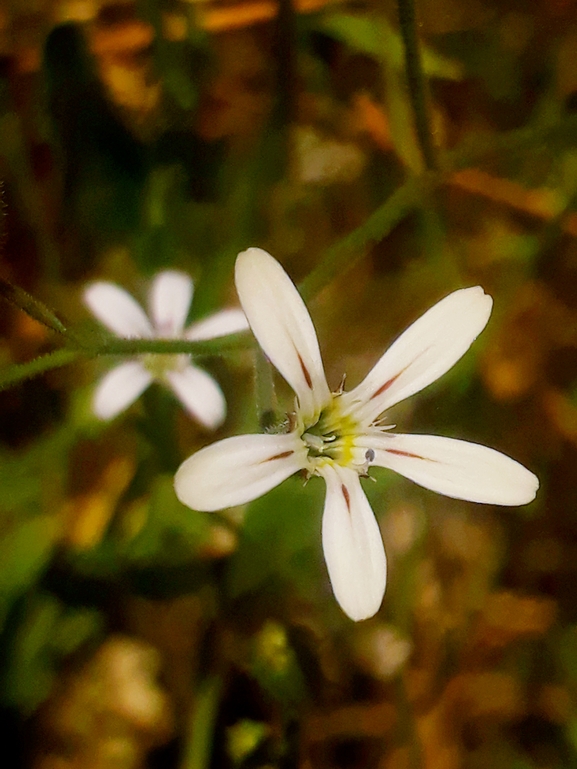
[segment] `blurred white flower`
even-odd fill
[[[117,285],[107,282],[95,282],[87,287],[83,296],[84,302],[100,322],[119,337],[137,339],[180,339],[194,341],[216,338],[247,329],[249,325],[241,309],[230,309],[219,312],[185,328],[185,324],[193,296],[193,282],[188,275],[175,271],[164,271],[157,274],[152,281],[149,293],[149,317],[131,295]],[[143,354],[114,368],[103,377],[97,386],[93,402],[94,413],[102,420],[112,419],[134,402],[153,381],[161,382],[170,388],[189,413],[206,428],[215,429],[223,422],[226,414],[226,404],[221,389],[211,376],[193,364],[189,354]]]
[[[386,582],[386,559],[379,528],[360,482],[372,464],[391,469],[427,488],[451,497],[490,504],[517,505],[528,503],[535,497],[539,479],[516,461],[488,447],[439,436],[392,434],[382,420],[383,411],[434,382],[459,360],[488,322],[493,300],[479,287],[458,290],[441,300],[404,332],[353,391],[331,393],[327,385],[314,326],[300,295],[280,264],[263,250],[252,248],[240,254],[236,263],[236,289],[252,330],[264,352],[294,390],[297,397],[294,426],[287,434],[268,434],[231,437],[203,449],[182,463],[175,477],[175,489],[180,500],[195,510],[212,511],[244,503],[263,495],[298,470],[324,477],[327,487],[322,524],[323,549],[334,593],[344,612],[357,621],[374,615],[381,604]]]

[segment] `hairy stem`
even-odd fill
[[[0,391],[8,388],[20,382],[46,372],[69,364],[75,362],[85,355],[82,350],[65,348],[39,357],[25,363],[13,364],[7,366],[0,370]]]

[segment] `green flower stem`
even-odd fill
[[[558,141],[573,147],[577,130],[577,115],[570,116],[553,124],[526,127],[501,134],[496,137],[492,135],[478,135],[468,140],[455,150],[444,153],[439,159],[439,171],[425,171],[420,176],[411,177],[400,187],[360,226],[325,251],[318,264],[300,284],[299,289],[305,301],[310,301],[339,275],[352,267],[365,256],[365,248],[368,244],[382,240],[409,213],[422,204],[433,191],[449,179],[451,172],[476,165],[488,157],[520,151],[538,145],[550,146]]]
[[[209,769],[216,721],[218,713],[218,707],[223,687],[223,679],[221,675],[213,674],[204,680],[198,687],[196,699],[192,712],[189,724],[188,739],[180,769]]]
[[[430,172],[417,177],[412,177],[393,193],[364,223],[327,250],[318,265],[298,287],[305,301],[310,300],[339,275],[365,256],[365,248],[370,243],[380,241],[412,210],[418,206],[441,181],[441,175]]]
[[[430,170],[435,170],[437,164],[430,126],[430,118],[425,91],[425,84],[417,35],[414,0],[398,0],[398,14],[405,55],[405,69],[411,106],[413,111],[418,139],[426,167]]]
[[[8,388],[22,381],[46,372],[77,361],[86,354],[80,349],[74,349],[64,348],[39,357],[25,363],[12,364],[4,367],[0,372],[0,391]]]
[[[435,188],[446,182],[452,171],[472,166],[490,156],[521,151],[539,144],[550,147],[559,142],[573,147],[577,130],[577,115],[573,114],[553,124],[544,124],[517,129],[497,136],[475,136],[454,151],[443,154],[440,158],[440,171],[428,171],[419,176],[410,178],[387,199],[364,223],[326,251],[317,266],[301,284],[300,289],[305,300],[312,299],[338,276],[364,257],[366,246],[383,238],[409,213],[423,203]],[[149,353],[158,354],[193,354],[197,357],[218,355],[231,351],[253,347],[254,342],[250,334],[236,334],[221,338],[199,342],[191,342],[184,340],[125,340],[110,337],[95,343],[83,340],[68,328],[49,310],[28,295],[25,302],[19,293],[10,292],[10,300],[29,313],[32,301],[37,318],[59,332],[65,330],[69,346],[22,364],[10,364],[0,371],[0,391],[26,379],[79,360],[103,355],[132,356]]]
[[[219,338],[202,341],[190,341],[182,339],[129,339],[111,338],[98,345],[83,348],[87,356],[94,357],[105,355],[111,355],[129,357],[145,354],[194,354],[195,358],[217,355],[227,352],[242,349],[250,349],[253,345],[253,341],[250,335],[246,333],[238,333]]]
[[[82,358],[87,359],[103,356],[113,356],[132,357],[144,354],[194,354],[195,358],[201,358],[252,347],[254,343],[249,334],[239,334],[203,341],[139,339],[108,339],[100,344],[71,346],[46,354],[25,363],[10,364],[0,369],[0,391],[27,379],[78,361]]]

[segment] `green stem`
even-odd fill
[[[218,714],[218,707],[223,687],[223,679],[221,675],[213,674],[203,681],[199,686],[189,725],[189,735],[182,762],[181,769],[208,769],[211,757],[216,719]]]
[[[107,355],[113,356],[132,357],[144,354],[193,354],[197,358],[219,354],[252,346],[253,340],[247,335],[235,334],[226,337],[203,341],[138,339],[109,339],[100,344],[64,348],[39,357],[25,363],[10,364],[0,369],[0,391],[16,384],[24,380],[77,361],[81,358],[87,359]]]
[[[418,39],[416,31],[416,24],[414,0],[398,0],[398,13],[402,38],[403,38],[405,58],[405,68],[411,105],[414,114],[416,131],[426,167],[430,170],[437,168],[435,153],[430,126],[430,119],[425,90],[425,81],[422,68]]]
[[[341,273],[348,269],[365,256],[365,249],[368,244],[382,239],[412,210],[441,182],[441,174],[427,173],[420,176],[411,178],[391,195],[364,223],[327,250],[318,265],[298,287],[305,301],[314,297]]]
[[[445,183],[451,172],[476,165],[489,156],[518,151],[536,145],[543,144],[547,146],[559,141],[563,141],[573,146],[575,133],[577,129],[577,115],[572,115],[552,125],[531,126],[513,130],[495,137],[491,135],[476,135],[455,150],[442,154],[439,171],[428,171],[418,176],[410,178],[400,187],[361,225],[324,252],[317,266],[300,284],[299,289],[305,301],[311,300],[340,274],[350,268],[365,255],[364,249],[370,243],[382,240],[409,213],[416,208],[438,187]]]
[[[0,370],[0,391],[5,389],[24,380],[77,361],[84,355],[83,351],[75,349],[64,348],[36,358],[26,363],[8,365],[2,370]]]
[[[190,341],[183,339],[122,339],[112,338],[100,344],[84,348],[85,354],[91,357],[110,355],[128,357],[146,354],[194,354],[195,358],[220,354],[224,352],[250,348],[253,344],[251,337],[244,333],[237,333],[214,339],[199,341]]]
[[[456,150],[442,155],[441,171],[428,171],[419,176],[411,178],[391,195],[363,224],[325,251],[318,265],[301,284],[300,289],[304,300],[312,299],[339,275],[356,264],[365,254],[366,246],[383,238],[411,211],[420,205],[433,190],[445,182],[451,171],[472,166],[488,156],[506,152],[520,151],[536,144],[550,145],[561,140],[572,147],[577,129],[577,115],[572,115],[552,125],[547,124],[522,128],[494,137],[476,136]],[[130,340],[111,338],[95,343],[84,340],[74,334],[50,311],[31,297],[24,301],[21,295],[11,293],[10,300],[26,311],[31,310],[26,301],[35,301],[34,316],[55,330],[67,332],[69,346],[22,364],[10,364],[0,371],[0,391],[23,380],[82,359],[104,355],[133,356],[147,353],[160,354],[193,354],[197,357],[221,354],[228,351],[250,348],[254,343],[250,335],[240,334],[199,342],[180,340]]]

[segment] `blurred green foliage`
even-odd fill
[[[14,744],[33,769],[98,767],[95,744],[57,733],[58,700],[104,640],[119,631],[155,645],[163,657],[163,682],[176,717],[171,729],[126,726],[137,757],[122,766],[143,766],[150,747],[172,739],[172,751],[148,763],[170,767],[377,767],[563,769],[577,764],[576,506],[577,498],[577,162],[577,29],[574,3],[418,3],[421,73],[430,115],[415,115],[407,84],[403,43],[393,2],[319,4],[312,10],[283,1],[281,14],[261,3],[117,2],[75,3],[11,4],[0,19],[0,291],[2,295],[0,363],[0,691],[7,755]],[[452,288],[481,283],[495,300],[493,319],[474,349],[442,383],[389,415],[399,426],[486,442],[518,458],[538,473],[543,487],[536,503],[521,515],[440,499],[382,471],[363,483],[381,525],[389,559],[390,584],[379,616],[353,627],[333,599],[321,551],[322,483],[295,477],[242,509],[212,515],[190,511],[173,495],[172,476],[182,459],[214,439],[186,417],[172,396],[156,386],[111,425],[97,422],[90,409],[98,369],[110,367],[109,337],[92,328],[80,297],[87,281],[114,281],[142,300],[145,280],[164,267],[186,270],[195,280],[194,320],[234,303],[233,266],[238,251],[254,244],[269,249],[302,287],[321,340],[329,382],[335,390],[345,372],[353,386],[402,329]],[[293,398],[263,360],[257,362],[247,342],[198,347],[199,363],[216,376],[226,396],[229,416],[215,439],[280,423]],[[425,117],[440,170],[426,170],[416,124]]]

